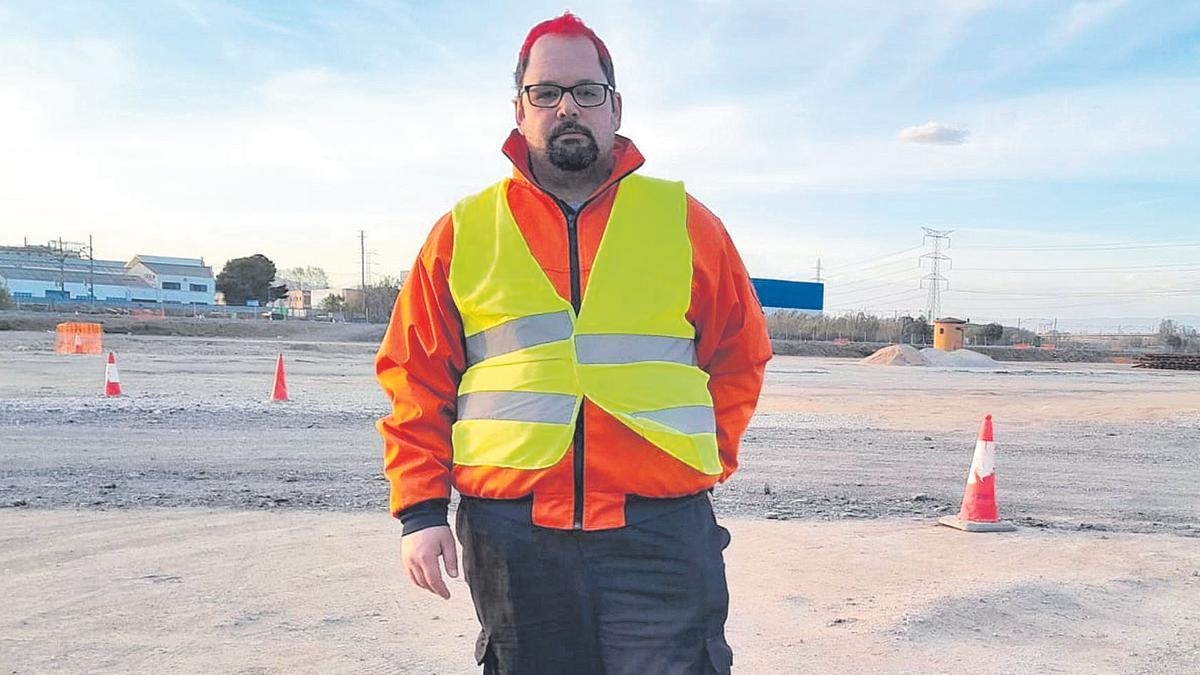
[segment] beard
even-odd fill
[[[547,147],[547,159],[554,166],[562,171],[573,172],[581,172],[593,166],[599,157],[599,149],[590,131],[577,123],[570,121],[564,121],[561,125],[557,126],[550,135]],[[559,138],[566,133],[578,133],[583,135],[586,140],[582,142],[574,141],[560,143]]]

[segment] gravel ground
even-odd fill
[[[957,511],[974,443],[974,410],[943,416],[936,408],[971,408],[946,402],[1017,391],[1030,393],[1007,416],[1016,420],[1023,405],[1031,410],[1027,424],[997,427],[1001,449],[998,474],[1002,516],[1032,527],[1166,533],[1200,538],[1200,376],[1022,363],[1017,370],[986,373],[946,369],[872,368],[841,360],[777,357],[769,368],[766,394],[744,442],[739,473],[713,495],[719,513],[745,518],[838,520],[936,516]],[[117,350],[125,396],[117,400],[100,397],[104,361],[98,356],[61,356],[50,353],[51,337],[47,333],[0,332],[0,352],[9,354],[0,367],[0,507],[99,510],[188,506],[240,509],[385,510],[387,485],[381,474],[381,447],[372,423],[388,409],[373,379],[371,344],[106,336],[106,348]],[[291,403],[267,403],[274,354],[286,352]],[[1143,416],[1122,401],[1157,400],[1178,388],[1178,407],[1153,407]],[[1048,416],[1042,398],[1069,392],[1072,404]],[[1131,414],[1117,419],[1096,413],[1096,406],[1115,401]],[[897,410],[927,411],[904,424],[895,423]]]

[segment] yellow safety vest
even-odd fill
[[[621,181],[577,317],[570,302],[560,296],[536,260],[515,221],[507,200],[508,179],[458,203],[453,211],[454,242],[448,282],[463,323],[468,365],[458,389],[457,421],[453,425],[453,462],[462,465],[541,469],[556,465],[567,453],[584,396],[670,456],[707,475],[721,474],[708,375],[696,365],[695,330],[685,316],[691,302],[692,248],[686,225],[686,196],[682,183],[630,175]]]

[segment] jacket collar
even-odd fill
[[[631,140],[618,134],[615,138],[613,149],[614,159],[613,171],[607,179],[589,196],[588,201],[607,190],[611,186],[638,169],[644,164],[644,157]],[[529,151],[524,137],[514,128],[502,147],[502,151],[514,166],[513,179],[531,186],[540,191],[545,192],[534,179],[529,159]]]

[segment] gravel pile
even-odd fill
[[[929,361],[921,352],[911,345],[901,344],[881,348],[873,354],[861,360],[860,363],[867,365],[910,366],[922,366],[929,365]]]
[[[925,348],[919,353],[927,360],[929,365],[940,367],[973,368],[998,368],[1002,367],[1000,363],[988,356],[971,350],[961,349],[949,352],[945,352],[934,348]]]

